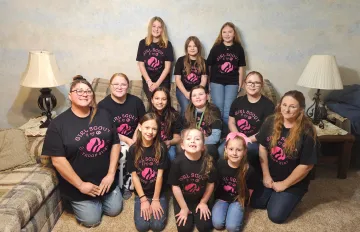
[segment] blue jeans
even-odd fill
[[[180,114],[183,119],[184,117],[184,115],[188,105],[190,102],[181,91],[177,88],[176,89],[176,96],[181,108]]]
[[[176,155],[176,146],[174,145],[172,146],[170,146],[168,150],[168,157],[170,161],[173,161],[175,159]]]
[[[78,222],[86,227],[92,227],[96,226],[100,224],[101,220],[102,213],[106,214],[105,215],[113,217],[118,215],[122,209],[122,201],[123,201],[122,197],[121,192],[118,185],[113,191],[101,197],[99,197],[93,200],[75,201],[69,201],[72,207],[76,218]]]
[[[212,209],[212,221],[214,228],[218,230],[223,230],[225,227],[227,231],[232,232],[237,232],[241,230],[241,228],[243,221],[244,213],[244,209],[240,204],[238,201],[232,202],[228,202],[221,200],[216,200],[215,204]]]
[[[250,203],[253,208],[263,209],[267,209],[269,219],[273,222],[279,224],[284,223],[290,215],[296,206],[301,200],[304,194],[299,195],[287,192],[276,192],[272,189],[264,187],[254,190],[254,191],[251,197],[251,201]]]
[[[222,116],[222,120],[227,128],[228,123],[229,113],[232,102],[237,98],[239,85],[224,85],[211,82],[210,84],[211,92],[211,99],[214,104],[218,107],[221,112]]]
[[[166,198],[164,194],[163,193],[160,197],[160,204],[164,212],[164,213],[160,219],[160,220],[155,219],[152,214],[150,221],[143,220],[145,219],[140,216],[141,214],[141,206],[139,197],[136,194],[135,198],[134,217],[134,218],[136,229],[141,232],[149,231],[150,229],[153,231],[160,231],[164,230],[167,217],[168,207],[168,203]],[[151,198],[148,198],[149,203],[151,204],[152,200]]]

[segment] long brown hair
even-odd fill
[[[285,140],[285,150],[284,148],[285,153],[288,158],[295,158],[296,154],[295,150],[298,142],[300,141],[300,136],[304,134],[310,135],[316,143],[316,131],[309,117],[305,116],[305,99],[303,94],[299,91],[295,90],[292,90],[285,93],[281,98],[279,103],[275,109],[274,120],[274,124],[272,136],[270,143],[271,148],[276,147],[277,142],[280,138],[284,123],[284,119],[281,111],[281,107],[284,97],[289,96],[295,99],[299,103],[300,109],[299,115],[297,117],[294,126],[290,130],[289,134]]]
[[[241,160],[238,168],[237,176],[238,188],[237,193],[238,191],[238,196],[236,196],[236,199],[244,208],[248,200],[249,195],[249,191],[247,187],[246,181],[246,177],[249,167],[248,161],[247,158],[247,146],[246,142],[243,137],[236,135],[232,140],[236,139],[241,141],[244,148],[245,148],[245,152],[244,155]],[[228,161],[228,156],[225,148],[224,155],[224,159]],[[225,146],[226,147],[227,147],[230,140],[230,139],[226,141]]]
[[[161,122],[161,118],[163,115],[165,119],[164,120],[166,123],[165,131],[164,131],[167,136],[170,134],[172,126],[179,118],[179,113],[172,107],[171,103],[171,99],[170,94],[168,89],[164,87],[157,87],[152,93],[151,98],[152,100],[156,92],[161,91],[165,93],[167,99],[167,103],[162,112],[161,115],[151,102],[150,106],[149,112],[155,112],[158,117],[160,122]]]
[[[207,178],[209,178],[210,171],[211,172],[214,168],[213,160],[212,156],[210,156],[205,148],[201,153],[201,157],[203,157],[203,161],[200,173],[201,174]],[[187,128],[189,129],[184,129],[181,133],[181,142],[182,144],[186,136],[190,131],[195,130],[200,132],[203,143],[205,142],[205,138],[203,133],[199,130],[195,128]]]
[[[203,86],[201,85],[197,85],[192,88],[190,92],[190,102],[186,110],[185,115],[185,119],[186,125],[184,126],[191,128],[196,128],[196,119],[195,114],[196,108],[194,104],[192,103],[191,99],[193,91],[197,89],[203,89],[207,95],[208,93],[207,89]],[[204,121],[209,125],[211,125],[214,121],[219,120],[221,120],[221,116],[216,106],[208,101],[206,103],[206,108],[204,114]]]
[[[156,21],[160,22],[160,23],[162,26],[162,31],[161,35],[159,39],[158,45],[162,48],[167,48],[168,44],[168,38],[167,33],[166,26],[164,22],[160,17],[156,16],[149,21],[148,28],[147,37],[145,38],[145,42],[146,46],[148,46],[153,42],[152,27],[153,23]]]
[[[155,158],[158,162],[159,161],[161,157],[162,151],[160,135],[160,123],[155,113],[147,113],[140,119],[139,124],[141,125],[145,122],[151,120],[155,120],[155,121],[157,125],[158,129],[153,141],[154,147]],[[137,169],[138,167],[138,161],[141,157],[144,152],[143,139],[141,130],[137,130],[137,136],[136,140],[134,144],[135,154],[134,164]]]
[[[190,56],[188,53],[188,48],[189,44],[191,41],[194,42],[194,43],[198,50],[198,53],[196,54],[196,58],[194,66],[203,74],[207,73],[206,72],[206,65],[204,60],[202,56],[201,55],[202,48],[200,40],[195,36],[191,36],[186,40],[185,45],[185,54],[186,54],[184,58],[184,66],[186,74],[187,75],[189,75],[191,72],[191,61]]]
[[[84,77],[80,75],[77,75],[73,77],[73,80],[70,86],[70,92],[72,92],[77,84],[82,83],[88,86],[92,92],[92,101],[91,103],[92,111],[89,124],[91,123],[93,119],[96,114],[97,110],[96,96],[92,86]]]
[[[227,26],[231,27],[234,31],[234,41],[232,42],[236,43],[241,44],[240,36],[239,35],[234,24],[231,22],[226,22],[221,28],[219,33],[218,36],[215,41],[214,46],[217,45],[221,44],[223,41],[222,34],[222,30]]]

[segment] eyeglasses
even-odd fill
[[[116,84],[111,84],[112,87],[116,88],[123,87],[127,87],[128,85],[127,84],[123,84],[115,83]]]
[[[249,88],[250,87],[254,85],[256,87],[260,87],[262,83],[260,82],[246,82],[246,84]]]
[[[85,93],[89,96],[93,95],[93,94],[92,90],[89,90],[85,91],[82,89],[77,89],[69,92],[77,92],[75,93],[79,96],[83,96]]]

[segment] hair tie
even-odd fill
[[[241,137],[245,140],[246,144],[251,143],[252,143],[250,139],[251,138],[249,138],[244,134],[240,132],[231,132],[227,135],[226,140],[226,142],[231,139],[233,139],[237,136]]]

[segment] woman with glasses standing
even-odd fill
[[[59,181],[60,192],[65,199],[69,200],[74,212],[76,218],[79,223],[87,227],[91,227],[99,225],[101,221],[101,217],[103,213],[109,216],[116,216],[122,211],[122,196],[118,184],[118,177],[117,166],[120,150],[119,138],[117,134],[111,118],[108,112],[102,109],[97,109],[95,96],[92,87],[88,81],[80,75],[73,78],[68,96],[72,106],[67,110],[52,120],[46,133],[42,154],[43,155],[51,156],[52,163],[56,170]]]
[[[248,161],[256,170],[261,170],[258,156],[258,144],[256,141],[255,134],[257,134],[264,120],[270,115],[274,112],[274,106],[273,102],[263,95],[262,96],[261,92],[263,85],[263,76],[259,72],[253,71],[248,73],[244,80],[244,84],[246,92],[246,95],[240,97],[235,99],[232,104],[230,109],[228,125],[230,132],[240,132],[244,134],[249,137],[252,143],[248,144]],[[219,148],[220,155],[222,155],[224,150],[223,143]]]
[[[143,103],[140,98],[131,94],[127,93],[129,86],[129,79],[124,73],[115,73],[110,79],[110,87],[111,93],[101,101],[99,103],[97,107],[106,109],[110,114],[117,130],[120,139],[121,149],[121,154],[119,168],[120,173],[119,178],[119,186],[124,194],[124,199],[130,198],[131,194],[130,190],[134,189],[131,179],[131,174],[126,171],[125,162],[126,164],[126,155],[130,147],[136,140],[136,130],[139,124],[140,119],[145,115],[145,108]]]

